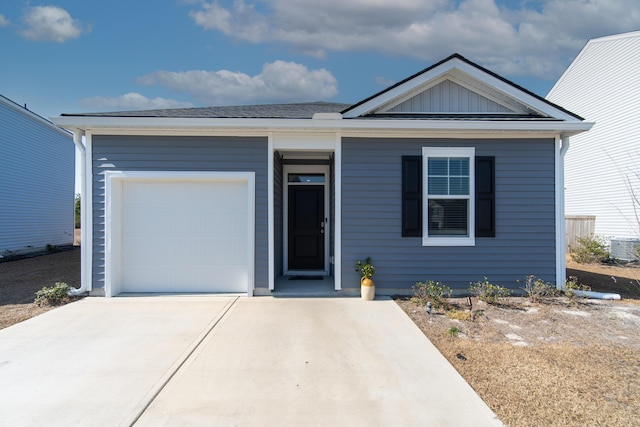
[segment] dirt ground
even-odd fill
[[[581,300],[572,301],[564,297],[550,299],[543,303],[531,303],[524,297],[508,298],[502,305],[490,305],[473,298],[470,311],[467,298],[450,299],[458,312],[436,310],[428,316],[423,308],[406,299],[398,299],[397,303],[508,426],[637,426],[640,419],[640,269],[636,266],[580,265],[568,260],[568,275],[578,277],[580,282],[595,291],[620,293],[625,299],[619,301]],[[56,253],[12,261],[0,260],[0,329],[45,312],[52,307],[37,307],[33,302],[37,290],[61,280],[77,288],[80,283],[80,249],[75,247]],[[456,320],[466,317],[470,313],[475,313],[472,320]]]
[[[470,308],[467,298],[449,299],[457,311],[434,310],[429,316],[424,308],[406,299],[395,300],[507,426],[639,426],[640,417],[640,269],[634,266],[584,265],[568,262],[568,275],[579,277],[580,282],[591,287],[594,291],[619,293],[626,297],[620,301],[550,298],[541,303],[532,303],[525,297],[507,298],[501,305],[490,305],[474,298]],[[473,313],[470,320],[461,320]]]
[[[39,307],[34,304],[35,292],[46,286],[52,286],[57,282],[65,282],[73,287],[80,287],[80,250],[79,247],[63,248],[60,252],[36,256],[10,261],[0,261],[0,329],[22,321],[52,309],[54,307]]]

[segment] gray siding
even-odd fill
[[[487,140],[407,139],[403,140],[346,138],[342,140],[343,154],[342,177],[342,254],[343,258],[342,287],[358,287],[358,277],[353,267],[356,260],[371,256],[376,269],[375,279],[377,287],[409,289],[416,281],[437,280],[453,288],[466,289],[470,282],[480,280],[485,276],[492,282],[515,288],[522,287],[516,281],[531,273],[550,282],[555,282],[555,213],[554,140]],[[476,238],[475,247],[422,247],[421,238],[401,238],[401,155],[421,155],[422,146],[476,146],[476,156],[496,156],[496,238]]]
[[[0,256],[6,251],[27,251],[43,248],[48,244],[57,245],[72,244],[74,231],[74,174],[75,150],[71,135],[64,133],[53,125],[38,117],[28,110],[21,111],[9,105],[8,101],[0,100]]]
[[[134,170],[143,171],[250,171],[256,173],[255,194],[256,219],[255,264],[255,286],[263,288],[268,287],[267,216],[267,138],[213,137],[164,137],[142,136],[93,136],[93,143],[93,275],[93,288],[104,288],[105,230],[105,212],[104,208],[105,194],[104,172],[109,170],[130,171]]]

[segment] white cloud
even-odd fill
[[[337,94],[337,80],[327,69],[309,70],[306,66],[292,62],[276,61],[264,64],[260,74],[253,76],[240,72],[234,72],[226,70],[212,71],[196,70],[180,72],[158,71],[139,77],[135,82],[146,85],[161,85],[176,90],[186,92],[203,102],[213,105],[259,102],[280,102],[313,101],[331,98]]]
[[[61,8],[54,6],[36,6],[29,8],[23,18],[25,28],[20,32],[24,37],[36,41],[46,41],[62,43],[70,39],[78,38],[84,32],[91,31],[88,27],[83,29],[80,22],[73,19],[67,11]]]
[[[322,58],[332,51],[374,51],[429,60],[437,60],[456,52],[477,60],[494,71],[511,75],[527,75],[551,79],[555,79],[589,38],[636,30],[640,21],[640,3],[636,0],[547,0],[514,2],[503,0],[340,0],[325,0],[311,4],[306,0],[234,0],[231,6],[225,7],[215,0],[209,3],[204,2],[189,14],[196,24],[208,30],[216,31],[239,40],[254,43],[283,43],[302,53]]]
[[[0,14],[0,27],[4,27],[10,25],[10,21],[3,16],[4,15]]]
[[[129,110],[169,109],[170,108],[189,108],[194,106],[188,102],[184,102],[158,97],[151,99],[144,96],[138,93],[128,93],[115,98],[103,97],[97,97],[87,98],[80,101],[81,104],[90,108],[104,111]]]

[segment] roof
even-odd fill
[[[62,116],[103,117],[136,117],[181,118],[238,118],[293,119],[311,119],[315,113],[337,113],[349,107],[351,104],[322,102],[310,102],[308,103],[272,104],[233,106],[227,106],[192,108],[160,109],[152,110],[75,114],[62,114]]]
[[[354,105],[324,102],[232,106],[77,114],[65,114],[53,120],[59,125],[74,131],[81,131],[126,133],[133,130],[143,133],[162,133],[171,132],[178,134],[218,131],[242,133],[262,133],[275,130],[288,132],[297,131],[313,132],[336,131],[358,135],[370,133],[391,135],[394,131],[411,132],[456,132],[461,133],[484,132],[533,132],[569,136],[588,130],[594,124],[585,122],[582,118],[466,59],[458,54],[454,54],[426,69]]]
[[[406,84],[431,71],[436,69],[444,64],[456,59],[463,62],[472,67],[506,84],[514,89],[534,98],[553,108],[557,109],[579,120],[584,120],[582,117],[563,108],[536,94],[485,68],[467,59],[460,54],[454,53],[448,57],[389,87],[361,101],[356,103],[341,111],[341,114],[346,114],[369,102],[381,97],[397,88]]]

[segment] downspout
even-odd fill
[[[557,255],[562,258],[561,263],[562,265],[561,282],[556,284],[556,288],[561,291],[565,291],[566,271],[566,263],[565,259],[566,247],[566,241],[564,221],[565,214],[565,210],[564,206],[565,202],[564,191],[564,157],[570,146],[569,137],[562,137],[561,140],[559,173],[560,175],[560,186],[562,190],[559,216],[562,222],[559,248],[563,250]],[[620,294],[596,292],[592,291],[575,290],[574,293],[579,297],[596,299],[611,300],[621,300]]]
[[[567,264],[566,260],[567,248],[565,223],[564,214],[564,157],[569,149],[569,136],[564,136],[560,138],[560,145],[558,167],[558,188],[559,196],[556,200],[558,204],[557,208],[558,210],[558,234],[557,238],[558,244],[556,251],[557,261],[556,266],[559,270],[556,276],[556,290],[564,291],[567,278]]]
[[[81,142],[85,132],[78,129],[73,130],[74,135],[73,140],[80,154],[80,162],[81,186],[80,188],[81,200],[81,283],[80,288],[73,288],[69,291],[69,295],[74,296],[84,294],[88,289],[88,280],[86,276],[87,272],[86,263],[87,257],[86,255],[89,248],[87,233],[88,229],[87,203],[86,156],[86,146]]]

